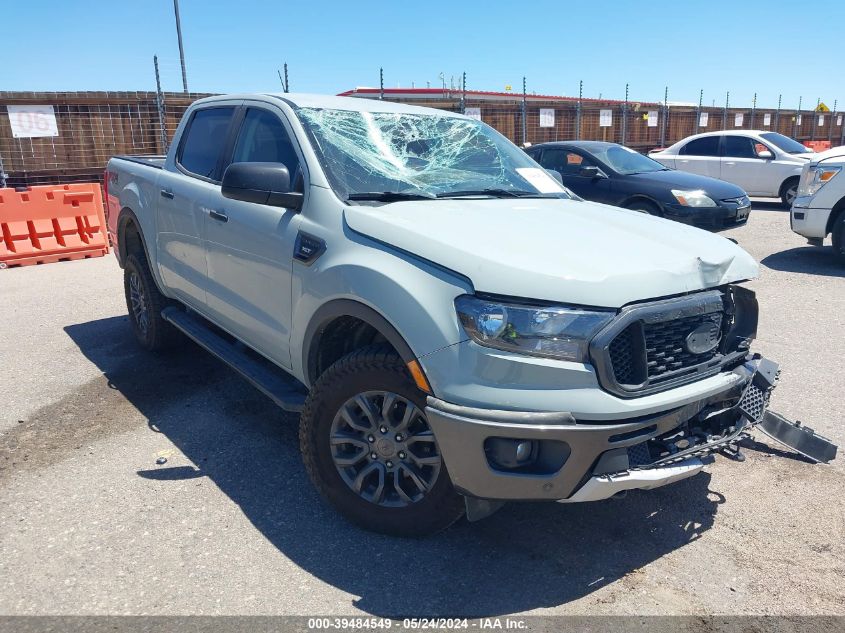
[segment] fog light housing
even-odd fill
[[[491,437],[486,439],[484,447],[488,461],[492,467],[501,470],[513,470],[526,466],[532,462],[537,452],[537,442],[525,439]]]

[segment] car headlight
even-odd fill
[[[717,205],[715,201],[705,194],[704,190],[678,190],[672,189],[671,192],[680,205],[694,207],[716,207]]]
[[[821,187],[831,180],[841,171],[841,167],[815,165],[811,165],[802,175],[797,194],[799,196],[813,195],[818,192]]]
[[[587,362],[589,341],[601,328],[614,318],[615,311],[594,311],[562,306],[536,306],[482,299],[471,295],[462,295],[455,300],[456,310],[462,326],[476,343],[484,346],[531,355],[548,357],[577,362]]]

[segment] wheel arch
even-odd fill
[[[117,249],[117,255],[120,266],[123,267],[127,256],[129,252],[128,245],[127,232],[131,230],[137,233],[145,257],[148,262],[150,262],[148,246],[140,222],[132,209],[128,207],[123,207],[119,213],[117,223],[117,236],[118,240]]]
[[[634,194],[625,199],[620,206],[626,208],[630,208],[631,205],[637,202],[645,202],[655,207],[661,215],[664,213],[663,205],[657,200],[645,194],[637,193],[639,194]]]
[[[381,340],[389,344],[406,364],[416,359],[410,346],[396,328],[381,314],[374,309],[358,301],[351,299],[334,299],[320,306],[311,317],[303,341],[302,361],[303,374],[309,385],[313,384],[319,376],[331,363],[354,350]]]
[[[800,182],[800,175],[796,174],[793,174],[784,179],[780,186],[778,190],[778,194],[780,197],[784,196],[786,190],[789,184],[793,182],[797,183]]]

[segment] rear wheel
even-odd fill
[[[124,268],[124,285],[126,302],[133,331],[138,342],[145,348],[151,351],[159,351],[172,346],[177,339],[178,334],[171,324],[164,320],[161,315],[162,309],[172,302],[160,293],[150,272],[146,259],[142,253],[134,252],[127,256]]]
[[[383,346],[371,346],[352,353],[338,361],[320,376],[309,394],[300,422],[300,445],[307,472],[321,495],[351,521],[369,530],[400,536],[424,536],[444,529],[463,515],[464,501],[454,490],[438,447],[425,415],[425,395],[416,388],[400,358],[390,349]]]
[[[781,187],[780,196],[783,203],[787,208],[791,208],[794,201],[797,196],[797,191],[799,183],[799,177],[794,177],[785,181]]]

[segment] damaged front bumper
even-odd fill
[[[776,384],[779,372],[777,364],[755,355],[733,371],[742,379],[722,393],[660,414],[609,423],[581,422],[568,413],[551,413],[496,411],[458,406],[429,397],[426,413],[455,487],[470,499],[486,500],[475,506],[477,518],[493,510],[499,500],[556,500],[564,502],[594,501],[609,498],[625,490],[655,488],[694,475],[703,468],[702,459],[715,452],[736,450],[736,445],[753,426],[761,425],[765,431],[816,461],[828,461],[835,456],[836,447],[823,438],[766,410],[770,395]]]

